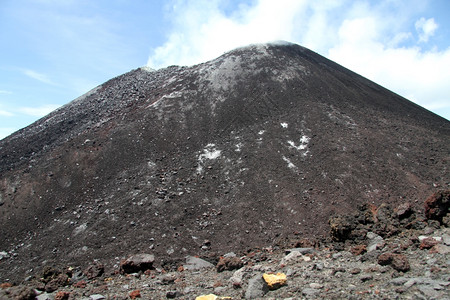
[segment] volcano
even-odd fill
[[[327,233],[329,216],[338,213],[355,212],[358,205],[369,203],[377,206],[383,203],[395,205],[408,202],[421,206],[424,199],[437,189],[449,187],[450,122],[335,63],[299,45],[278,43],[238,48],[211,61],[190,67],[173,66],[155,71],[145,68],[136,69],[110,80],[25,128],[0,141],[0,243],[1,263],[0,282],[26,277],[47,265],[84,266],[95,259],[111,266],[133,253],[152,253],[161,264],[174,262],[190,254],[205,257],[274,245],[293,236],[317,237]]]

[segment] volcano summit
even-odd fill
[[[27,127],[0,141],[0,250],[9,255],[1,261],[0,282],[29,275],[46,265],[85,265],[97,259],[111,265],[133,253],[153,253],[161,262],[174,262],[188,255],[211,256],[272,245],[290,238],[294,233],[303,236],[320,236],[328,231],[328,218],[335,213],[354,212],[359,204],[398,204],[408,202],[420,204],[438,188],[449,188],[450,122],[323,57],[303,47],[292,44],[265,44],[236,49],[214,60],[190,67],[173,66],[156,71],[140,68],[112,79]]]

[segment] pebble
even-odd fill
[[[89,298],[89,299],[94,300],[99,300],[106,299],[106,297],[100,294],[93,294],[95,295],[91,295]]]

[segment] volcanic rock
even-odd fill
[[[132,256],[125,260],[121,262],[120,267],[121,272],[124,273],[134,273],[154,269],[153,262],[154,264],[154,256],[150,254],[138,254]]]
[[[378,208],[383,202],[395,208],[406,200],[416,205],[435,191],[435,186],[447,188],[449,179],[448,164],[450,122],[323,57],[299,45],[279,44],[251,45],[234,50],[208,62],[188,67],[173,66],[153,72],[140,68],[112,79],[23,129],[0,141],[0,250],[10,254],[1,260],[0,282],[21,280],[46,264],[60,267],[75,266],[83,270],[94,260],[113,267],[134,253],[149,251],[158,258],[157,264],[177,267],[187,255],[197,255],[217,261],[218,253],[234,252],[240,255],[250,249],[269,247],[284,248],[300,235],[305,238],[319,238],[328,234],[328,218],[337,214],[357,212],[359,205],[369,203]],[[342,242],[351,235],[363,241],[368,230],[352,229],[357,223],[336,223],[336,238]],[[371,230],[384,238],[395,235],[396,222]],[[371,223],[368,214],[361,222]]]
[[[440,191],[435,193],[428,198],[425,202],[425,214],[427,218],[433,220],[437,220],[441,222],[443,221],[443,217],[449,213],[450,203],[450,189],[445,191]]]

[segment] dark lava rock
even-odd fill
[[[148,270],[154,269],[153,262],[154,264],[154,255],[148,254],[138,254],[132,256],[125,260],[121,262],[120,267],[121,274],[122,273],[136,273],[140,271],[144,272]]]
[[[409,270],[410,269],[410,265],[408,260],[405,255],[401,254],[391,253],[387,252],[389,253],[384,253],[379,256],[378,259],[378,263],[381,265],[391,265],[395,270],[405,272]]]
[[[436,192],[426,199],[425,204],[425,216],[429,219],[433,220],[437,220],[442,223],[444,217],[449,213],[450,203],[450,190],[445,190],[447,191],[442,191]]]
[[[25,300],[32,300],[36,299],[36,293],[33,288],[22,286],[16,286],[18,287],[13,287],[8,290],[6,294],[6,298],[1,298],[4,299]]]
[[[236,257],[221,257],[219,261],[216,266],[216,269],[218,272],[227,271],[238,269],[242,267],[243,266],[243,262],[240,258]]]
[[[49,293],[56,291],[58,288],[66,286],[69,282],[69,277],[65,274],[60,274],[56,276],[57,277],[50,280],[50,281],[46,283],[45,287],[45,291]]]
[[[355,227],[354,219],[349,216],[343,215],[337,215],[339,216],[334,216],[329,219],[329,223],[331,230],[330,234],[332,238],[333,239],[337,241],[344,241],[350,238],[351,236],[352,231]]]
[[[104,265],[98,263],[94,263],[89,266],[83,271],[84,275],[89,279],[94,279],[92,278],[100,277],[104,272]]]

